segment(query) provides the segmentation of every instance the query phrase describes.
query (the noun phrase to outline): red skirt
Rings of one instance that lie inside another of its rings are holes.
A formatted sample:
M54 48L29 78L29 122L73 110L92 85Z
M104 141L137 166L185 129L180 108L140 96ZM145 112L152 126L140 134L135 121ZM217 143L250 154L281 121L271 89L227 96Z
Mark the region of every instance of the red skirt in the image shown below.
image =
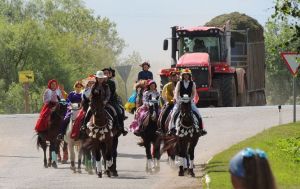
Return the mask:
M46 103L48 104L44 104L41 111L35 127L35 131L38 132L42 132L47 130L48 129L49 119L50 121L51 109L57 104L53 103Z
M81 126L85 116L86 113L82 108L77 115L76 119L75 119L73 127L72 126L71 137L73 139L77 139L79 137L80 129Z

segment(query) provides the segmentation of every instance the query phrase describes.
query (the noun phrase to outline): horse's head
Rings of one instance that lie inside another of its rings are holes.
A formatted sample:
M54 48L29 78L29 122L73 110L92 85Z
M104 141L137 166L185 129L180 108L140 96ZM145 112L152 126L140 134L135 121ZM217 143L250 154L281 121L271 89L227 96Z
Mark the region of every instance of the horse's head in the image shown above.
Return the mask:
M64 100L60 100L58 104L55 109L56 113L60 116L64 116L67 111L67 109L68 103Z
M184 95L181 100L180 103L180 114L183 122L187 123L191 122L192 124L193 120L193 116L191 104L191 98L186 95Z
M158 97L156 98L151 98L149 101L149 111L151 119L154 121L158 118L159 114L158 116L158 103L159 105Z

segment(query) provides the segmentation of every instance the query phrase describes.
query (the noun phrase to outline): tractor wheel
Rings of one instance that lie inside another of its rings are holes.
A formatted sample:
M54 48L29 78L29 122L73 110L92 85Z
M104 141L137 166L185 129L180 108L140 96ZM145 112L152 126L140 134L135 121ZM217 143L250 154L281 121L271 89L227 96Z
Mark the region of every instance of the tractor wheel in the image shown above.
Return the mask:
M223 81L222 79L221 89L222 103L224 107L236 107L237 102L236 87L235 79L233 75L223 75Z

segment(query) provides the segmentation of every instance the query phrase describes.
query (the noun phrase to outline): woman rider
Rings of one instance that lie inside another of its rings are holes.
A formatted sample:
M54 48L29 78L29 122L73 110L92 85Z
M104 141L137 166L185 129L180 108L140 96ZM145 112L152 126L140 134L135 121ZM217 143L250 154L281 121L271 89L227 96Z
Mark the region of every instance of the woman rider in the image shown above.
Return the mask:
M79 105L80 104L82 99L81 98L82 94L81 92L83 88L83 84L79 81L76 81L74 85L74 91L70 92L67 98L67 102L69 103L69 107L66 115L65 116L61 126L60 134L58 135L58 139L62 140L64 135L65 135L67 127L70 121L72 109L71 111L71 104L76 103Z
M158 99L160 95L158 91L157 93L157 86L155 82L156 81L150 80L148 83L146 91L143 94L143 105L138 109L137 110L135 115L134 120L131 124L129 130L130 128L130 131L134 132L135 135L139 136L141 131L140 126L145 117L146 116L149 109L149 103L152 98Z
M119 131L124 135L122 136L126 136L128 132L124 129L124 115L119 104L117 92L116 94L116 84L114 80L113 79L113 69L111 68L105 68L102 70L105 76L106 75L107 77L106 82L109 87L111 92L111 96L110 97L109 104L114 108L115 112L116 110L118 127Z
M191 100L191 104L193 112L195 112L198 119L199 121L201 117L201 116L199 111L196 106L193 100L197 92L196 91L196 86L194 82L192 80L192 74L190 69L183 69L183 70L181 74L181 81L177 83L174 92L174 97L173 102L176 103L173 109L169 126L169 129L170 133L174 134L176 133L175 122L175 116L178 112L178 109L180 101L183 96L183 95L187 94ZM195 125L196 129L200 129L200 133L199 131L200 136L204 135L207 133L203 128L202 124L200 122L199 125Z
M58 85L57 81L53 79L48 81L48 87L45 91L43 97L43 102L44 104L40 113L39 119L37 121L35 128L36 132L42 132L47 130L48 128L48 123L50 118L51 110L52 109L57 105L60 99L62 99L62 96L60 90L58 89Z

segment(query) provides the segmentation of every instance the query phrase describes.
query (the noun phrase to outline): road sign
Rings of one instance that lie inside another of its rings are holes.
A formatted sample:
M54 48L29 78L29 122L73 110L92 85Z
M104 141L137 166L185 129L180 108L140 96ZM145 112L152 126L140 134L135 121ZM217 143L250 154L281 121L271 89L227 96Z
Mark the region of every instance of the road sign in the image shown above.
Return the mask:
M292 74L294 76L296 75L299 69L300 61L300 55L299 53L291 52L282 52L281 55L283 57L284 61L288 67L289 70Z
M33 71L28 70L26 71L20 71L18 72L19 78L19 82L22 83L29 83L34 81L34 75Z
M124 82L125 86L125 91L126 99L128 99L127 90L127 81L129 74L131 70L132 65L123 65L119 66L116 66L116 69L120 75Z
M127 81L129 74L131 70L132 65L123 65L121 66L116 66L116 70L117 70L121 77L124 81L125 82Z

